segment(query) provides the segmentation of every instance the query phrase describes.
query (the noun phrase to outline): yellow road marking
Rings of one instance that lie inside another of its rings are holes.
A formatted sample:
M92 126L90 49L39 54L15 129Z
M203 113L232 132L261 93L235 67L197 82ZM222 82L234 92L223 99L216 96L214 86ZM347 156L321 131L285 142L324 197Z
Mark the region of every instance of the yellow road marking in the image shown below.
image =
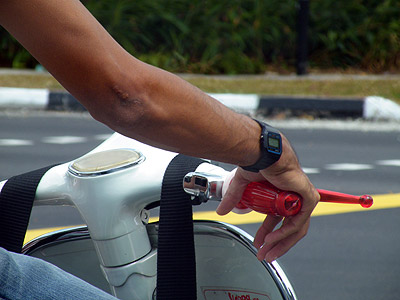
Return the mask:
M31 229L27 230L24 241L24 244L34 239L35 238L45 234L51 232L57 231L63 229L75 227L76 226L66 226L64 227L51 227L47 228Z
M313 212L312 216L318 216L339 214L355 212L385 209L400 207L400 193L395 194L377 195L373 196L374 202L373 206L367 209L362 207L359 205L342 204L330 203L319 203ZM213 211L205 211L203 212L195 212L193 217L197 220L212 220L219 221L236 225L245 224L259 223L263 222L265 215L254 212L242 215L231 213L225 216L219 216ZM68 227L59 227L35 229L28 230L26 234L24 243L25 243L37 237L46 233L56 231L61 229L73 227L72 225ZM158 221L158 217L150 217L150 222Z

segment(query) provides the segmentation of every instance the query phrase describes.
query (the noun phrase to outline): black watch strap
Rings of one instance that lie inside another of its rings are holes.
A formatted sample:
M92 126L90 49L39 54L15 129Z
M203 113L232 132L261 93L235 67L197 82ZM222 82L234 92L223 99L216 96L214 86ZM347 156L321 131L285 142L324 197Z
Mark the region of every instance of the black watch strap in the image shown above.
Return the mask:
M274 163L279 160L282 152L282 142L281 135L278 130L267 124L261 121L255 120L261 127L260 146L261 156L259 160L255 164L248 166L240 166L245 170L253 172L257 172L270 166Z

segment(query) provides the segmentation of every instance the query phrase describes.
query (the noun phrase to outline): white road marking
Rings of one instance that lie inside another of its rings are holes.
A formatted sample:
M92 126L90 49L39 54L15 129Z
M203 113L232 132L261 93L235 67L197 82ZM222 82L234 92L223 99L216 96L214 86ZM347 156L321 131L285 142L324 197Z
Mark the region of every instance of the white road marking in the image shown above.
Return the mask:
M382 160L375 162L379 165L388 166L395 166L400 167L400 159L395 159L391 160Z
M21 139L0 139L0 146L28 146L33 145L33 142L29 140Z
M316 174L320 173L320 170L317 168L309 168L303 167L305 168L302 168L304 172L304 173L309 174Z
M400 167L400 159L390 159L388 160L380 160L376 161L372 164L339 163L333 164L328 164L321 168L304 167L303 170L306 174L319 174L323 168L324 169L334 171L356 171L369 170L374 169L374 165L383 166L396 167ZM55 144L64 145L71 144L84 143L88 141L90 137L72 136L51 136L49 137L43 137L41 141L48 144ZM31 146L35 144L34 141L26 139L8 139L0 139L0 147L6 147ZM113 134L97 134L90 138L95 140L103 141L110 137Z
M46 137L42 139L42 142L50 144L63 144L61 145L67 144L71 144L82 143L87 141L87 138L83 137L75 136L55 136L51 137Z
M94 139L103 141L109 138L109 136L110 138L112 134L98 134L100 135L96 135L95 134Z
M366 170L373 169L373 166L368 164L363 164L345 163L340 163L336 164L329 164L324 167L329 170L342 171L351 171Z

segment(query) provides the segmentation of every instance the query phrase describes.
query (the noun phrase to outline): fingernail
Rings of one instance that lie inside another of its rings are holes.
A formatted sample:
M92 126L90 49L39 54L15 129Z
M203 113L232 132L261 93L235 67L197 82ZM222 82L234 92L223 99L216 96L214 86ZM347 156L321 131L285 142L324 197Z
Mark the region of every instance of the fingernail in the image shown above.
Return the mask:
M217 208L216 213L221 216L228 214L223 210L221 211L222 210L218 209Z

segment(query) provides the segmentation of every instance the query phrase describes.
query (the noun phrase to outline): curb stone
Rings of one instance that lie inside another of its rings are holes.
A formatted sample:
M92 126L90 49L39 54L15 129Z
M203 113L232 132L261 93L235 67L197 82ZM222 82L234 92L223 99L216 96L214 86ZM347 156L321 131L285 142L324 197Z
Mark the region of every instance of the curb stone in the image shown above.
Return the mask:
M274 96L270 96L251 94L208 94L230 108L237 111L252 114L260 113L266 115L282 111L300 112L304 113L317 112L322 116L361 118L370 119L381 119L400 120L400 105L390 100L376 96L371 96L363 98L340 98L318 97ZM61 111L85 111L85 109L70 93L63 91L52 91L44 89L10 88L0 87L0 108L28 108Z
M349 117L360 118L364 117L364 111L365 99L343 98L300 97L292 96L240 95L233 94L209 94L227 106L238 111L244 111L252 114L257 113L269 115L281 112L289 111L296 114L307 113L316 113L321 116Z

